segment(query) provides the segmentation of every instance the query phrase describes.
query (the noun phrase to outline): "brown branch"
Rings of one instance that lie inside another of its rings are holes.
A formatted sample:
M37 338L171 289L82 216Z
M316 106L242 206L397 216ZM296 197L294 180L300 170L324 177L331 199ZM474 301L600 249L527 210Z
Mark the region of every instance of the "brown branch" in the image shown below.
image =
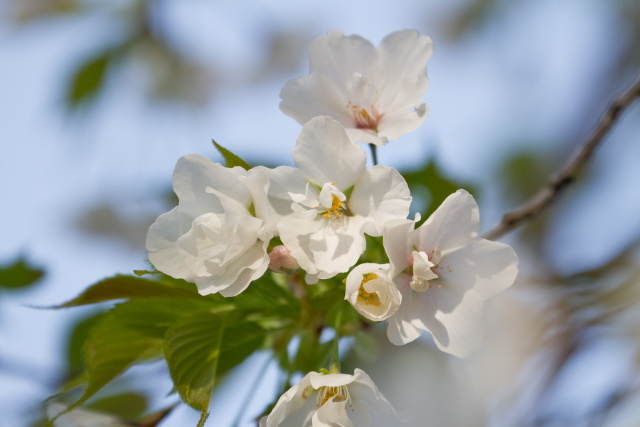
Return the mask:
M595 130L573 159L558 176L553 179L549 184L535 195L532 199L516 210L506 213L499 224L494 228L483 235L485 239L494 240L501 237L526 221L535 218L557 198L563 189L575 181L580 171L591 157L594 151L598 147L624 110L632 104L640 95L640 79L631 88L618 98L613 101L602 117Z

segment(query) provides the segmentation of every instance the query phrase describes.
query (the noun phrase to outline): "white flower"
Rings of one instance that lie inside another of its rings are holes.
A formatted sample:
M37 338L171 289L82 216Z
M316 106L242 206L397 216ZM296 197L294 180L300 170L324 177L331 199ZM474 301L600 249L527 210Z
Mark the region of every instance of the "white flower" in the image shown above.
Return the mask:
M353 375L343 374L323 374L315 372L310 372L298 383L281 396L271 413L260 420L260 427L355 427L394 427L402 423L392 406L379 391L369 376L363 371L356 368Z
M389 264L383 265L368 263L358 265L358 266L351 271L347 277L346 282L346 293L345 297L361 315L371 320L376 321L386 320L396 312L401 303L401 294L389 276Z
M174 277L197 283L198 291L203 295L220 292L225 297L234 296L246 289L250 282L263 275L269 263L266 248L271 235L266 228L268 178L262 172L252 170L248 172L239 167L227 168L204 157L192 154L180 158L174 171L173 184L174 190L179 199L179 205L167 213L161 215L149 229L146 246L151 263L160 271Z
M307 275L307 283L314 283L318 278L325 279L346 271L355 264L366 247L364 233L381 237L385 221L407 217L411 199L409 189L404 179L394 168L378 165L366 170L366 153L348 139L342 126L336 121L328 117L318 117L309 121L302 129L292 153L297 168L282 166L275 169L257 168L269 176L270 223L275 224L282 241Z
M57 418L53 423L53 427L130 427L134 424L121 419L114 416L80 408L75 408ZM60 413L67 409L66 405L59 403L52 403L47 406L47 418L52 419Z
M483 326L482 309L483 301L513 284L518 271L518 257L510 246L476 237L479 230L479 212L476 202L470 194L463 190L459 190L447 198L422 226L414 230L415 222L408 220L397 220L386 224L383 238L384 246L390 261L390 275L402 295L402 303L396 314L389 318L387 334L393 344L402 345L415 340L424 331L430 332L437 346L443 351L459 357L465 357L481 345L483 338Z
M380 145L386 144L387 138L398 139L401 135L416 130L426 118L428 107L422 100L428 85L426 64L433 51L431 39L413 30L398 31L387 36L377 48L359 35L344 36L342 32L334 30L316 38L309 46L310 75L287 82L281 92L281 110L303 125L315 116L331 116L344 126L349 137L354 142L365 142Z

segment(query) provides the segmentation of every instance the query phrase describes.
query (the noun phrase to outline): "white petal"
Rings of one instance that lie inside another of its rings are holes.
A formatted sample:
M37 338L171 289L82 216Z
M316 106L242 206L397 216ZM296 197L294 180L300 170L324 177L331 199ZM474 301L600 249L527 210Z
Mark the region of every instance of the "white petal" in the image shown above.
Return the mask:
M289 193L304 194L306 189L307 183L298 171L294 168L287 166L281 166L274 169L269 169L262 167L253 168L264 172L268 177L270 182L268 192L269 210L268 221L268 225L271 229L275 230L279 221L286 217L291 216L293 212L291 207L292 203L292 199Z
M425 280L432 280L438 277L431 269L434 265L428 258L427 253L420 251L421 252L414 251L412 252L413 260L413 276Z
M268 175L264 169L253 168L249 172L249 176L242 176L238 178L247 188L250 192L256 217L264 221L267 219L269 206L267 197L269 186L269 179Z
M288 81L280 92L281 101L280 108L283 113L293 118L303 125L313 118L320 116L330 116L337 120L346 127L352 126L353 116L351 111L348 107L348 96L345 90L345 85L335 81L326 76L313 72L308 76L301 77L297 79Z
M427 252L439 248L444 257L445 252L451 251L466 245L476 236L479 230L479 210L474 198L464 190L458 190L447 198L427 220L413 233L412 238L417 238L414 243L418 249Z
M458 357L466 357L482 345L484 334L482 308L482 297L476 291L472 290L462 293L457 290L454 286L445 284L440 288L433 288L421 293L414 293L409 300L410 311L414 326L430 332L438 348L443 351Z
M347 124L343 124L348 137L353 142L371 143L377 146L383 146L388 143L387 137L379 136L379 134L372 130L368 129L362 129L350 127L350 123L348 121Z
M373 227L365 231L372 236L382 236L384 222L397 219L405 219L409 213L411 198L407 183L397 170L383 165L377 165L363 172L358 179L348 203L349 208L354 215L360 215L372 221Z
M350 142L342 126L335 120L328 117L317 117L310 120L303 128L297 140L296 146L291 152L297 168L307 181L320 187L327 183L334 183L335 186L344 191L352 187L358 178L366 168L366 152Z
M419 104L417 105L409 105L394 110L390 110L380 119L378 127L378 134L382 138L396 140L405 134L413 131L419 128L426 119L430 108L425 104Z
M390 262L390 277L395 277L413 263L412 253L412 248L409 239L409 235L414 229L416 222L408 219L398 219L389 221L384 224L383 239L383 243L385 250Z
M379 390L375 384L365 372L357 368L354 371L354 383L349 386L349 391L354 402L363 402L368 410L370 414L366 414L373 420L372 426L389 427L402 425L402 421L391 404ZM354 403L354 411L351 417L355 419L355 415L360 412Z
M312 386L316 389L323 387L336 387L345 385L350 384L354 381L354 376L340 373L335 374L319 375L315 375L310 377L310 382Z
M316 406L315 399L309 399L309 396L305 396L305 389L310 385L310 378L315 375L320 375L316 372L310 372L297 384L293 386L282 395L269 415L266 421L266 427L279 427L283 421L288 418L292 419L291 415L297 412L307 413L303 415L309 419L311 418L310 411L300 411L304 404L313 401L313 410ZM307 425L299 421L298 426L302 425Z
M391 34L385 37L378 48L382 63L386 65L382 68L384 85L379 88L380 94L379 103L385 113L405 108L411 109L415 105L420 104L428 85L428 80L426 74L426 65L433 52L433 42L428 36L420 36L417 30L403 30Z
M195 275L186 265L177 248L177 242L179 238L190 230L193 218L183 212L179 206L166 213L159 216L149 229L147 236L146 244L149 260L155 268L173 277L183 279L191 282L195 279Z
M249 173L240 167L227 168L202 156L194 154L189 154L179 159L176 165L173 177L173 188L180 201L180 206L184 213L194 218L206 212L221 212L221 207L217 197L206 192L206 187L211 187L248 207L251 196L245 185L236 179Z
M518 258L514 250L508 245L483 239L474 239L470 244L447 255L443 262L449 265L451 272L444 270L442 276L453 285L463 284L476 290L486 299L500 292L513 284L518 272Z
M347 414L346 401L336 402L334 397L333 397L322 405L315 413L312 419L312 427L355 427Z
M266 242L258 241L250 248L245 251L235 260L227 266L222 275L216 275L201 277L196 277L195 282L201 295L205 295L219 292L222 296L227 297L235 296L247 288L251 281L255 280L261 277L268 267L269 262L269 258L266 251ZM213 269L208 264L208 269Z
M310 65L310 71L322 74L337 82L345 84L350 81L354 73L358 73L370 76L379 68L378 55L375 47L367 40L357 35L344 36L342 32L334 30L328 32L326 36L319 36L310 44L308 49Z
M279 230L281 239L285 246L291 251L291 255L297 260L301 268L311 275L318 274L320 278L327 278L332 277L341 272L345 272L356 263L366 246L366 242L362 230L363 218L342 216L338 218L326 218L318 217L313 222L299 218L290 218L279 223Z
M414 318L410 310L410 299L415 294L410 287L409 282L411 277L406 274L401 274L393 280L402 296L402 301L401 305L394 315L388 319L387 335L391 343L398 346L412 342L423 334L413 323Z

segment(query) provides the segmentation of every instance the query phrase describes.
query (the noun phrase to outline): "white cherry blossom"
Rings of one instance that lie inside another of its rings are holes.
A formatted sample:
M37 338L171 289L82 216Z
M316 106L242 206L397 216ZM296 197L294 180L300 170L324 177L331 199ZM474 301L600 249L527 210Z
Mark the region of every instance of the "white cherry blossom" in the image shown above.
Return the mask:
M348 427L392 427L402 425L402 421L386 398L381 394L369 376L363 371L356 368L353 375L336 373L326 374L315 372L310 372L297 384L282 395L269 415L262 418L259 423L260 427L327 427L331 426Z
M387 334L391 342L397 345L402 345L417 339L425 330L431 334L437 346L443 351L459 357L465 357L481 345L483 338L483 326L482 309L483 301L513 284L518 272L518 257L510 246L476 237L479 230L479 212L476 202L470 194L463 190L459 190L447 198L422 226L414 230L415 222L408 220L397 220L386 223L383 238L384 246L390 261L389 275L402 295L401 307L389 319Z
M204 295L218 292L225 297L234 296L246 289L250 282L260 277L267 270L269 259L266 250L271 234L266 227L268 178L263 172L252 170L248 172L239 167L227 168L202 156L192 154L180 158L174 171L173 184L174 190L179 199L179 205L167 213L161 215L149 229L146 246L150 262L160 271L174 277L196 283L200 294Z
M407 217L411 199L409 189L403 177L395 169L380 165L366 169L366 152L350 142L342 126L336 121L328 117L318 117L309 121L303 128L292 153L297 168L282 166L275 169L257 168L269 176L270 184L268 196L271 209L269 223L276 228L283 243L307 274L306 279L308 283L314 283L319 279L327 279L347 270L355 264L366 247L364 233L381 237L385 221Z
M428 85L425 65L432 53L432 41L428 36L420 36L416 30L406 30L395 32L385 37L377 48L359 35L344 36L342 32L335 30L316 38L308 48L310 74L288 82L281 91L281 110L303 125L316 116L331 116L344 126L349 137L354 142L364 142L380 145L385 145L388 139L398 139L401 135L416 130L426 118L428 111L427 105L421 102Z
M369 319L375 321L379 321L386 320L396 312L400 305L402 297L398 289L389 276L389 264L382 265L369 263L359 265L352 270L347 277L346 282L346 292L345 299L349 301L360 314Z

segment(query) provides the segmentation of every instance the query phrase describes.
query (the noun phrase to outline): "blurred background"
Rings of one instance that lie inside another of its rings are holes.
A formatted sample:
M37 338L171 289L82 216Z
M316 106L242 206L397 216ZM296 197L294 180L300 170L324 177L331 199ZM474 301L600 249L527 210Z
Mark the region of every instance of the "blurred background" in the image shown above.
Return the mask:
M308 74L306 45L332 28L363 36L375 44L392 31L413 27L434 39L435 52L428 64L430 85L425 97L431 111L422 128L378 150L379 163L400 168L411 185L415 211L433 210L445 196L463 186L479 200L484 231L496 225L503 213L516 207L548 182L592 131L609 101L633 83L640 73L640 3L636 0L482 0L369 2L332 0L299 2L244 0L1 0L0 5L0 175L3 193L0 220L0 427L42 426L43 402L82 367L81 343L97 312L95 307L56 311L41 308L63 302L104 277L147 267L144 246L147 227L174 204L171 188L172 169L180 156L194 152L222 161L210 142L212 138L253 164L292 164L290 153L301 126L279 111L279 91L287 80ZM381 329L357 338L346 365L366 370L399 411L411 414L410 426L636 426L640 424L640 172L640 102L626 112L575 184L542 216L504 238L520 255L521 274L512 289L485 305L487 345L469 360L459 360L435 351L428 338L402 348L392 348ZM257 354L233 372L215 394L208 426L249 426L276 397L278 370L267 354ZM134 419L175 402L169 377L160 363L134 368L90 403L94 407ZM160 426L196 425L198 414L182 404Z

